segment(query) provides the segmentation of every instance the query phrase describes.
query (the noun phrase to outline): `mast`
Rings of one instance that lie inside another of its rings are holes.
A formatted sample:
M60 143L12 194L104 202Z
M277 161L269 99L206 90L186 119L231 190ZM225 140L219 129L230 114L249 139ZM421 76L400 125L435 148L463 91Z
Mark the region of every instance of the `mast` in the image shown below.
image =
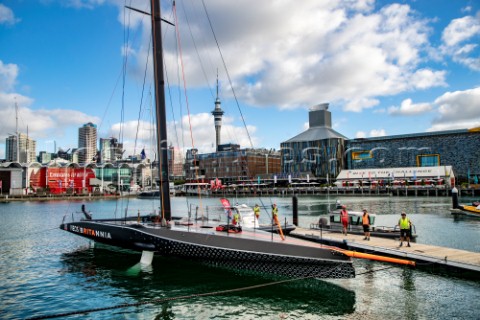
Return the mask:
M160 181L161 210L163 218L168 221L171 220L171 209L169 187L168 152L167 138L166 121L165 95L164 88L163 52L162 41L160 0L151 0L152 37L153 47L154 73L155 93L156 124L157 142L157 154L159 154L158 165L158 169Z

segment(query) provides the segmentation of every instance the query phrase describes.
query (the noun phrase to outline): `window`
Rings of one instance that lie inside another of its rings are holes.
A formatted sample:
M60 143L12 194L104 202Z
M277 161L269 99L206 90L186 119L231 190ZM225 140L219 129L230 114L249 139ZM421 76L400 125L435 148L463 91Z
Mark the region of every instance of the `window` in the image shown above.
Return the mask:
M352 153L352 159L355 160L359 160L368 159L372 158L372 155L370 151L355 151L353 152Z
M422 167L439 166L440 164L440 155L436 154L432 154L428 155L417 155L417 166Z

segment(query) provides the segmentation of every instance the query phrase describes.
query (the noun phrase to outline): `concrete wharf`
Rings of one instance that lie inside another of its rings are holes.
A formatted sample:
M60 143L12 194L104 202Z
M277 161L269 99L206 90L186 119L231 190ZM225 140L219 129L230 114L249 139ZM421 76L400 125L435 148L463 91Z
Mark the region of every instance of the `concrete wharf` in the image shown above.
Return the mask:
M324 230L314 229L297 228L289 234L291 236L309 240L354 251L370 253L377 255L416 261L416 268L425 268L434 271L438 271L451 273L469 278L480 279L480 253L443 247L411 242L411 247L407 247L405 241L402 247L399 246L399 239L395 239L378 237L371 237L370 241L363 240L365 236L359 235L349 234L345 236L341 233L331 232Z

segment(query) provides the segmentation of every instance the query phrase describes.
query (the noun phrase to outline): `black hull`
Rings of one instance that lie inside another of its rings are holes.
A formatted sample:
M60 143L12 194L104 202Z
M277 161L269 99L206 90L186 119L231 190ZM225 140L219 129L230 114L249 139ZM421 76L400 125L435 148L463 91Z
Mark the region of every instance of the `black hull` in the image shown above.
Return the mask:
M137 196L138 199L159 199L160 197L160 191L147 191L145 192L140 192Z
M292 277L343 278L354 278L355 272L351 260L347 257L328 249L311 246L303 246L244 238L228 234L216 235L212 229L208 229L210 233L203 233L156 227L151 227L139 224L129 225L123 225L91 221L82 221L62 224L60 228L67 231L104 244L137 251L152 251L163 256L171 256L200 262L215 266Z

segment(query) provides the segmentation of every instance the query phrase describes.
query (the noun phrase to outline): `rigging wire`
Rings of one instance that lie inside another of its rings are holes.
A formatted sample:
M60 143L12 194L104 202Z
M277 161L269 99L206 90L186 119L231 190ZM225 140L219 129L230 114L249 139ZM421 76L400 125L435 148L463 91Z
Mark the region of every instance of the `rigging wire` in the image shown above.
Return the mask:
M165 57L163 62L164 66L165 76L167 84L169 101L172 115L176 145L179 146L179 141L177 127L177 123L176 119L173 105L172 92L169 75L168 70L165 59ZM174 19L173 15L174 15L173 9L172 7L172 12L170 12L170 20ZM167 31L170 30L165 28L164 35L164 40L166 37ZM175 46L175 49L177 53L177 57L178 57L178 53L177 46ZM177 69L178 71L178 58L177 60ZM171 25L167 24L167 28ZM181 109L181 102L180 105L180 111ZM177 76L178 76L178 72L177 71ZM180 81L177 82L180 83Z
M123 11L123 21L125 26L124 31L124 56L123 67L122 86L121 109L120 122L119 137L118 141L123 141L124 122L125 104L125 95L126 75L128 56L128 49L130 30L129 26L130 24L130 20L131 14L129 9L128 14L125 9ZM126 0L124 2L124 8L127 6L127 0ZM130 3L131 5L131 0Z
M201 69L206 82L208 84L208 88L210 92L210 94L213 100L215 100L215 97L212 89L210 86L210 82L207 75L206 71L204 67L204 63L202 63L202 61L195 38L193 35L193 30L192 32L191 26L183 1L179 2L181 3L182 10L184 14L186 23L188 27L189 32L197 57L198 58Z
M250 143L251 148L253 148L253 143L247 126L236 95L234 88L233 83L231 79L230 74L226 65L226 63L221 50L209 15L205 4L204 0L202 0L202 4L211 30L214 38L221 58L232 92L243 123Z
M179 55L179 60L181 68L180 69L182 77L183 82L183 86L187 111L187 115L189 124L190 134L190 138L192 150L195 148L195 143L193 135L192 121L191 117L190 108L187 92L186 78L185 76L183 59L182 48L180 39L179 22L176 9L176 5L174 1L172 8L174 16L175 22L175 26L177 43ZM200 203L199 207L203 210L201 192L199 184L198 188L198 192ZM192 152L194 164L196 163L197 154ZM195 176L197 177L199 176L198 172L198 168L195 164ZM186 196L187 200L187 206L188 204L188 199Z
M147 52L148 52L146 59L144 73L143 81L142 86L140 102L138 116L137 123L137 127L135 137L134 149L133 153L136 154L136 151L139 133L140 123L141 118L143 101L145 89L146 80L148 68L149 59L150 55L151 41L151 36L150 39Z

